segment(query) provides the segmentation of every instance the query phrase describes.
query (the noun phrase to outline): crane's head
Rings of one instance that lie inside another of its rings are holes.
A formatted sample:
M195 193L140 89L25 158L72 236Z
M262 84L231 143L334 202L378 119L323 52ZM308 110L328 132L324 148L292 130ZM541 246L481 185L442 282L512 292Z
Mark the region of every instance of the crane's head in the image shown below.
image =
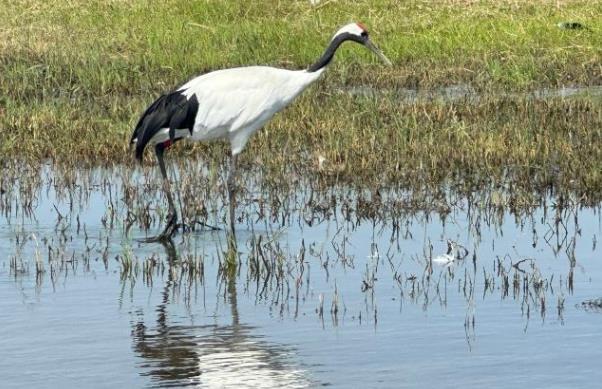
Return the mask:
M391 66L392 64L391 62L382 52L369 38L368 32L366 28L363 24L359 23L351 23L344 26L337 31L333 37L332 40L338 39L351 40L361 44L367 47L381 59L386 65Z

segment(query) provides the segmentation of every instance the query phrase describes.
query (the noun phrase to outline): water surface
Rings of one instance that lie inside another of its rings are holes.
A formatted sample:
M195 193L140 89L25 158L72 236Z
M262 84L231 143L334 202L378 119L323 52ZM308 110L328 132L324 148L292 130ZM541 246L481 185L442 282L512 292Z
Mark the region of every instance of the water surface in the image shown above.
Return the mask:
M202 229L175 237L173 245L141 244L135 240L159 230L162 199L155 179L121 169L77 172L70 185L56 178L45 167L29 186L24 178L0 198L0 305L4 335L0 340L3 387L183 387L455 387L462 386L597 387L602 375L599 368L602 315L595 304L582 305L602 296L602 268L598 240L602 230L599 208L582 208L567 200L562 206L551 196L528 211L510 213L497 193L481 199L459 198L449 191L438 210L404 207L411 193L358 191L347 188L329 188L317 193L300 184L291 195L267 194L248 181L238 209L236 271L225 265L228 254L225 232ZM218 183L197 196L207 214L205 222L223 227L225 213ZM459 247L451 263L438 263L437 257L446 253L448 239ZM153 218L145 231L142 214Z

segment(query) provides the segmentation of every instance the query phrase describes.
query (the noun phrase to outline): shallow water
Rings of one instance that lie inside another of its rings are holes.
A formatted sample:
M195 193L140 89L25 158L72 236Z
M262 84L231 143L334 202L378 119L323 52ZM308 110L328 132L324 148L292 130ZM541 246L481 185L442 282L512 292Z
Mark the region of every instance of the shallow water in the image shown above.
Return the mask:
M208 387L455 387L459 386L596 387L602 375L599 366L602 350L598 345L602 314L596 305L581 304L602 297L602 266L598 241L602 231L600 209L562 206L552 197L531 211L513 215L501 207L474 208L474 202L447 194L443 213L416 209L401 211L393 205L409 193L366 193L334 187L319 194L297 190L287 201L282 194L262 197L260 187L245 194L237 213L237 270L233 274L223 267L227 253L225 232L202 229L175 237L173 246L135 242L147 234L137 222L126 232L128 213L142 211L131 202L128 190L153 184L137 175L132 180L127 170L80 172L66 189L44 168L37 183L28 189L24 181L0 197L0 309L5 337L0 338L2 387L169 387L193 386ZM207 223L221 225L225 215L218 193L205 203L209 211ZM439 263L435 259L446 252L448 239L459 245L452 263ZM162 197L145 193L139 204L150 204L150 213L155 214ZM151 222L151 234L161 226Z
M384 95L391 96L402 102L411 103L434 101L452 102L459 101L482 101L493 97L498 98L502 97L514 99L522 99L545 100L556 98L565 99L579 97L586 97L592 99L600 99L602 96L602 86L597 85L589 86L566 86L558 88L551 88L539 89L529 92L511 92L501 91L493 92L489 91L485 92L479 92L469 85L463 84L458 84L445 87L429 89L396 88L394 89L378 89L368 86L353 87L340 90L340 92L355 96L372 98Z

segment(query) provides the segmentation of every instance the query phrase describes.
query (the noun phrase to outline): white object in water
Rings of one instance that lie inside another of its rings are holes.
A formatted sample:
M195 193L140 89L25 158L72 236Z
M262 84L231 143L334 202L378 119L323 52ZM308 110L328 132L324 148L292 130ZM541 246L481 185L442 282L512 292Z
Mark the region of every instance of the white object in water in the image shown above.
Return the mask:
M432 262L438 264L442 265L446 265L450 264L457 259L457 245L452 241L448 239L447 244L448 248L446 254L439 255L432 258Z

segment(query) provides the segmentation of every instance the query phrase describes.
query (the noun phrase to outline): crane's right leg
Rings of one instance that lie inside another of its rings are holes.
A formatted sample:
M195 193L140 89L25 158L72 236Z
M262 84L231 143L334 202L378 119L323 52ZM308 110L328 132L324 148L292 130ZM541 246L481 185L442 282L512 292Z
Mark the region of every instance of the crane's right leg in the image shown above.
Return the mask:
M235 220L236 198L236 173L238 154L232 154L230 161L230 166L227 179L227 184L229 207L229 216L230 232L233 238L235 235Z
M157 236L145 239L144 242L157 242L170 240L172 235L175 233L177 226L177 214L173 198L171 192L170 185L165 166L163 155L168 146L161 143L155 146L155 151L162 176L163 184L163 190L165 191L169 205L169 209L167 219L167 225L161 234Z
M227 263L234 263L235 257L233 254L237 251L236 237L235 232L235 224L236 220L235 216L236 204L236 171L238 154L232 154L230 161L230 167L227 179L227 186L229 206L229 216L230 232L227 236L229 257L228 255Z

